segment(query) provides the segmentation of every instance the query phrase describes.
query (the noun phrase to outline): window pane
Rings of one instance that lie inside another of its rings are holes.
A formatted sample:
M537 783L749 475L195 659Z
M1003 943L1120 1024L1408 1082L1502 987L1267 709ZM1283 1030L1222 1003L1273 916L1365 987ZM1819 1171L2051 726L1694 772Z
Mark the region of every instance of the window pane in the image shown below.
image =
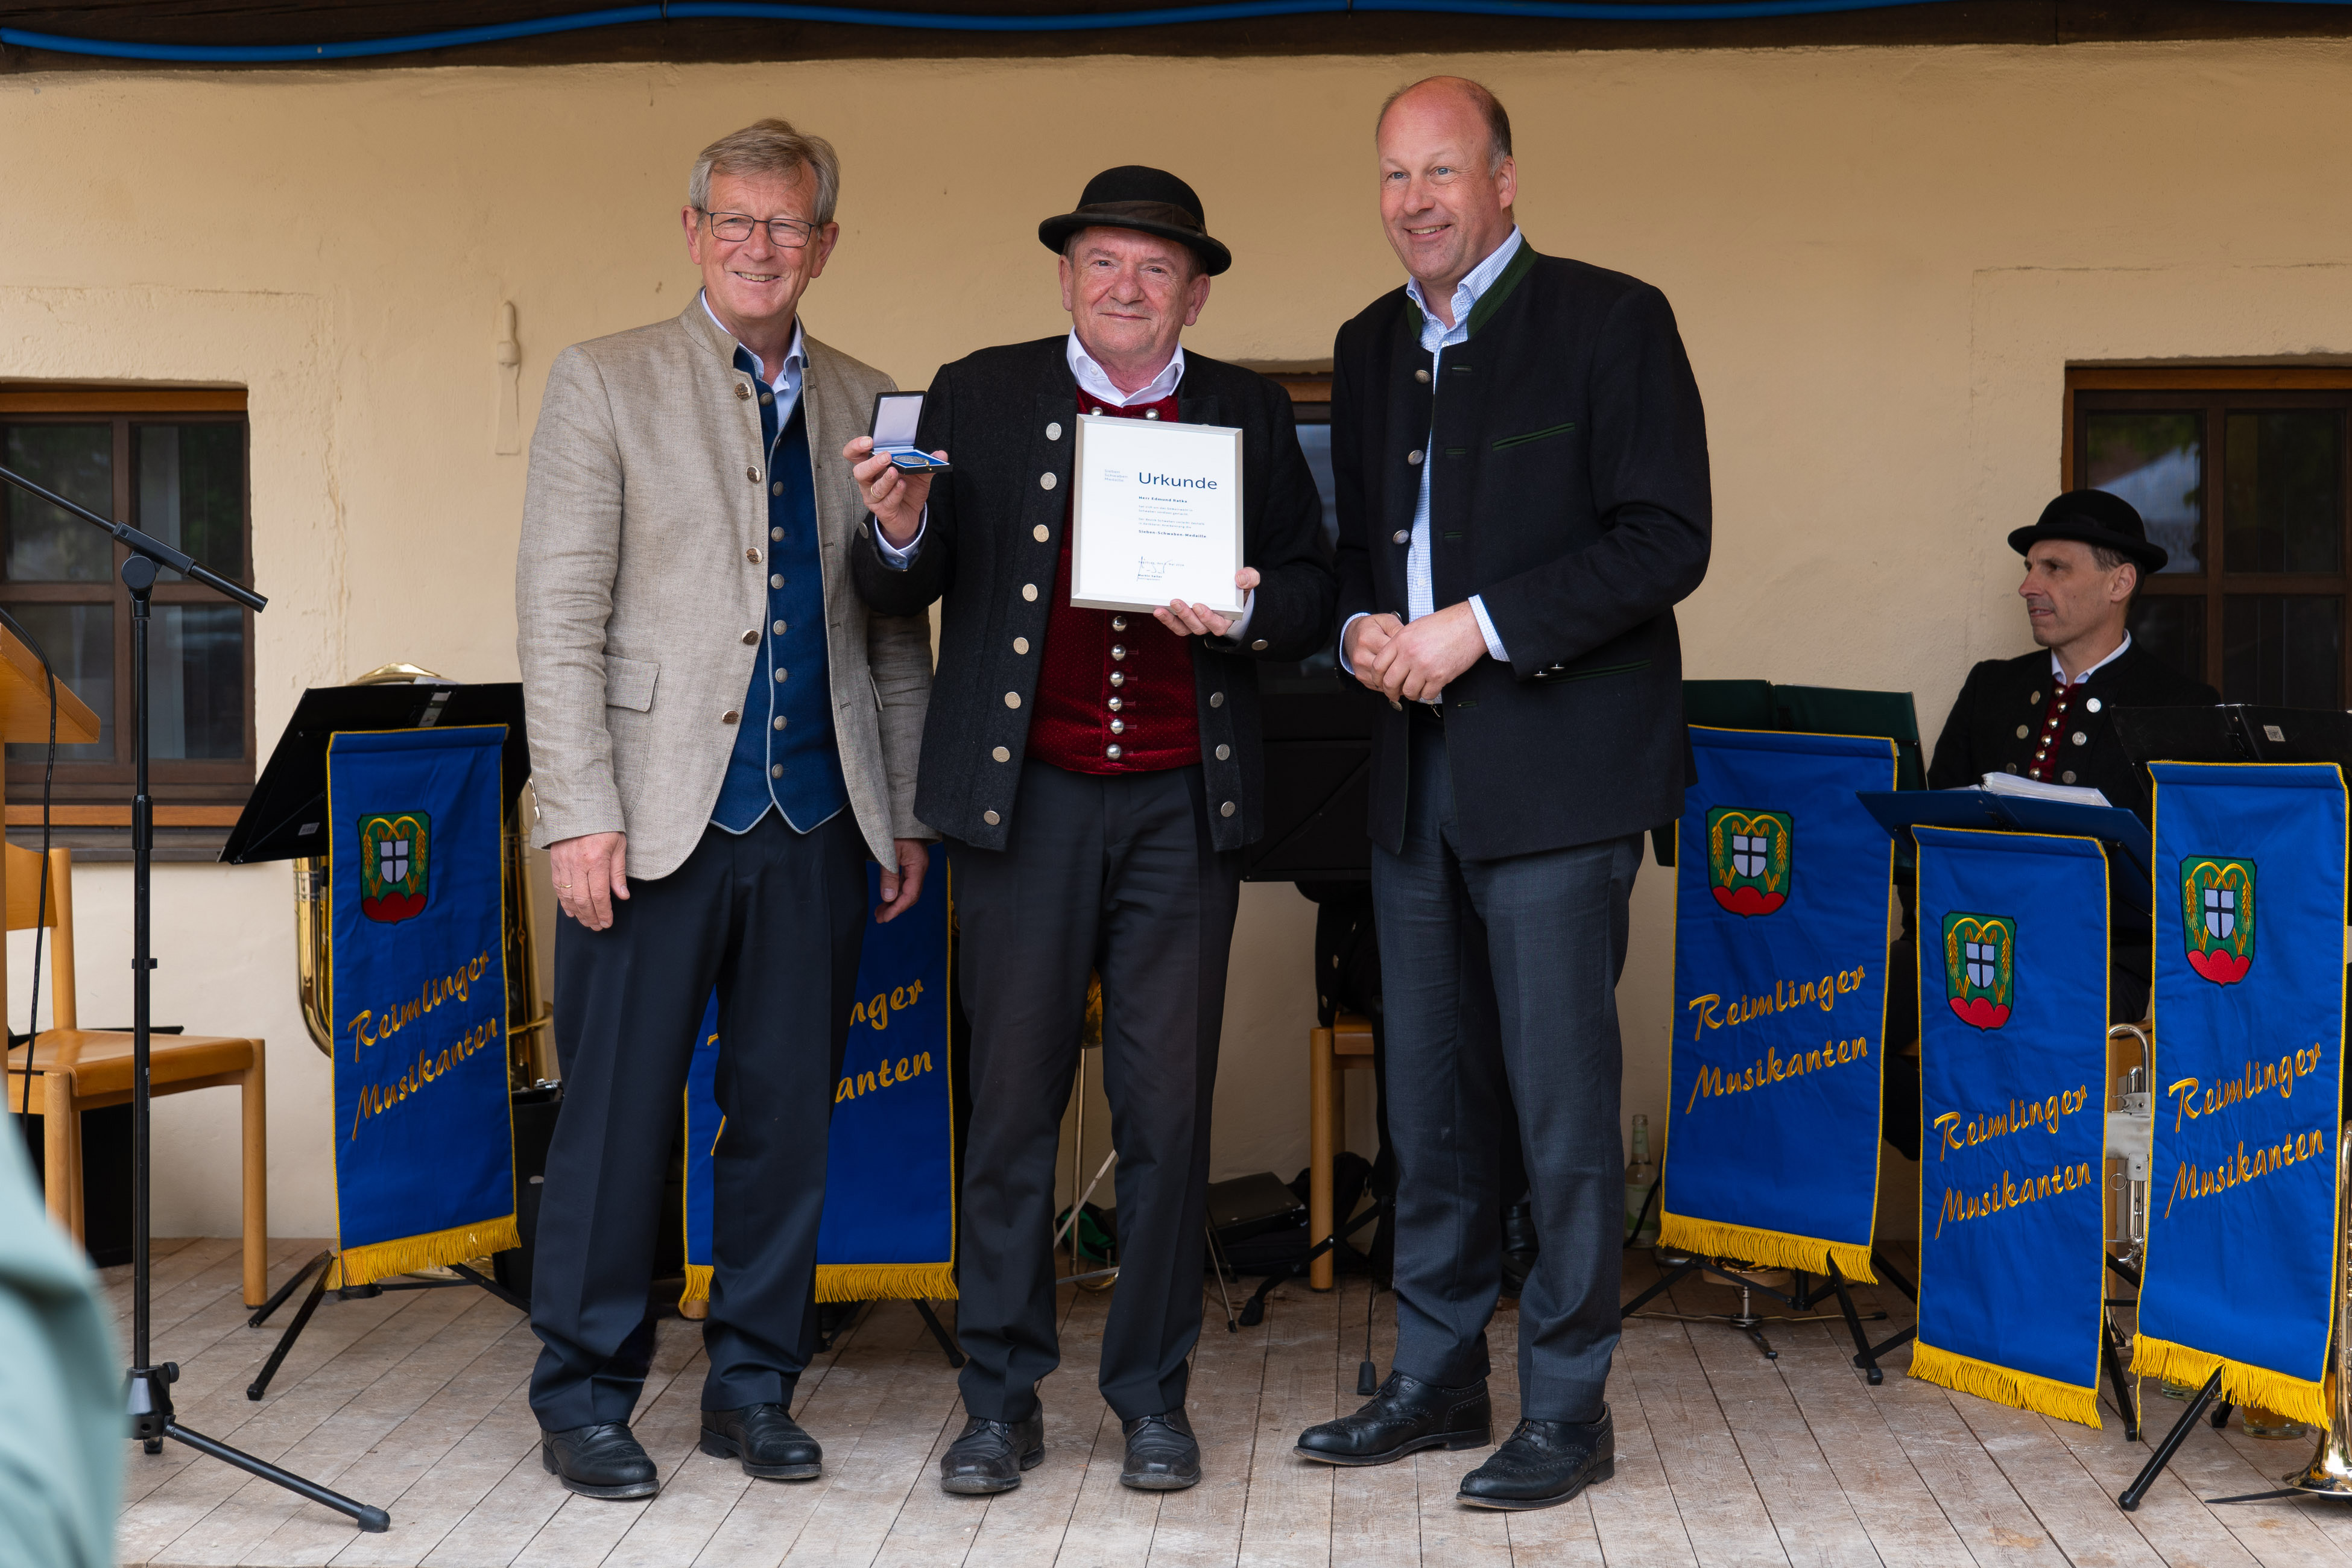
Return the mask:
M2202 416L2196 413L2095 412L2085 415L2088 486L2120 496L2140 511L2151 541L2168 551L2166 573L2201 574L2204 569L2203 477L2201 446Z
M113 757L113 608L110 605L16 604L10 609L47 654L59 681L99 714L101 734L97 743L58 745L58 761L111 761ZM10 761L40 763L47 755L46 742L8 744L5 753ZM110 544L105 536L93 533L102 545Z
M1336 547L1338 533L1335 483L1331 448L1331 428L1327 419L1311 422L1300 420L1296 427L1299 444L1322 502L1322 524L1327 551Z
M2342 598L2335 595L2229 595L2225 599L2223 701L2323 709L2341 708Z
M236 605L156 605L150 634L151 757L157 761L242 758L245 740L244 613Z
M212 570L235 580L244 575L244 430L236 424L213 423L184 426L141 425L133 432L139 487L139 527L185 552ZM178 574L166 573L165 580L178 580Z
M2225 570L2233 573L2333 573L2339 570L2342 553L2343 504L2339 490L2339 416L2332 411L2230 414L2225 420Z
M2135 647L2145 650L2178 674L2202 683L2206 679L2206 600L2202 597L2142 595L2136 597L2130 613L2129 628Z
M112 576L112 544L108 536L79 519L11 487L5 487L6 576L14 582L104 582ZM6 429L6 465L34 482L103 516L113 516L111 425L19 425Z

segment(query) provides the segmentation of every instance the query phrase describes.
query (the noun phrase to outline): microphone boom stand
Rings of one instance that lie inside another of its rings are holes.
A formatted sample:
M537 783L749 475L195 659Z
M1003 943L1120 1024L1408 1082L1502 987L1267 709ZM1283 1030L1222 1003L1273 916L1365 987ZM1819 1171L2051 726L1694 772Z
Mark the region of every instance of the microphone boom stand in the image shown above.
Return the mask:
M132 1363L126 1376L131 1431L150 1455L160 1453L166 1436L352 1519L364 1532L384 1532L391 1524L387 1511L354 1500L179 1424L173 1409L170 1387L180 1373L176 1363L150 1364L150 1147L151 941L151 886L152 805L149 793L149 636L152 590L160 569L168 568L257 613L266 608L265 597L217 575L173 546L68 500L3 466L0 479L102 531L130 552L118 572L131 599L131 647L135 784L131 822L133 857L132 1138L133 1152Z

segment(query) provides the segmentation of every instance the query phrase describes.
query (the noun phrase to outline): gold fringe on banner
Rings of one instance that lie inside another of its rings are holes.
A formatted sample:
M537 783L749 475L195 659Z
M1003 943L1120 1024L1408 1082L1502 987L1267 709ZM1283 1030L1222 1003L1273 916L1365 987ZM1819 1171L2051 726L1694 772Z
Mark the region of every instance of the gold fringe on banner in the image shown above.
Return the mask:
M1824 1261L1832 1262L1847 1281L1875 1284L1869 1247L1688 1216L1661 1211L1660 1243L1663 1247L1709 1257L1735 1258L1770 1267L1824 1273Z
M957 1296L951 1263L919 1265L820 1265L817 1269L816 1298L821 1303L877 1300L951 1299ZM680 1302L709 1300L714 1266L688 1264Z
M364 1284L420 1269L460 1263L521 1246L514 1214L498 1219L416 1237L339 1251L327 1288Z
M1908 1373L1909 1376L2018 1408L2081 1424L2097 1429L2101 1427L2096 1388L2074 1385L1942 1350L1921 1341L1915 1341Z
M2137 1335L2131 1369L2135 1376L2158 1377L2200 1388L2218 1367L2221 1373L2221 1397L2233 1404L2273 1411L2323 1429L2330 1426L2333 1415L2323 1395L2323 1383L2300 1379L2144 1334Z
M695 1265L690 1263L686 1266L684 1289L680 1298L680 1303L710 1300L714 1265Z
M819 1265L816 1269L815 1296L820 1303L881 1300L955 1299L957 1292L951 1261L930 1264L865 1264Z

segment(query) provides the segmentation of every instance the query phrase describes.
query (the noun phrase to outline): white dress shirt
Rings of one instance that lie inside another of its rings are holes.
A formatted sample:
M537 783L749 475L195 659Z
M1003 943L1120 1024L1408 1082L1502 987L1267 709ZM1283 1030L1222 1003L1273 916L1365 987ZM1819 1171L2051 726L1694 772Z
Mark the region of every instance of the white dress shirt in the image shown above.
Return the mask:
M1437 373L1444 349L1468 341L1468 319L1477 302L1505 269L1525 242L1516 225L1503 242L1456 284L1451 301L1454 324L1449 327L1430 309L1419 279L1408 278L1406 295L1423 313L1421 346L1433 354L1431 382L1433 398L1442 381ZM1434 461L1422 462L1420 482L1406 562L1407 621L1434 613L1431 545L1431 489ZM1479 595L1467 599L1491 658L1507 663L1508 656ZM1341 660L1352 674L1352 664L1346 661L1346 626L1340 637ZM1433 453L1433 413L1431 440L1424 443L1424 451ZM1349 626L1367 613L1360 612L1349 620Z
M2122 657L2131 647L2131 635L2126 631L2121 643L2111 653L2085 669L2070 683L2055 652L2051 655L2052 670L2054 680L2063 687L2086 680L2100 668Z
M1143 388L1133 394L1120 393L1081 342L1074 329L1067 336L1065 356L1081 392L1097 401L1118 407L1159 402L1172 395L1181 382L1186 361L1181 344L1164 369Z

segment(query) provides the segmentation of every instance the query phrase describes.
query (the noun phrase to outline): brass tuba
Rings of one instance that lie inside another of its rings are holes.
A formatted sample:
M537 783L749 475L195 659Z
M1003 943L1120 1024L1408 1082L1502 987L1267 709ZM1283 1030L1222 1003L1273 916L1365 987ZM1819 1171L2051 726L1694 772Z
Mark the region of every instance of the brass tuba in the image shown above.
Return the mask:
M502 824L502 876L505 886L503 946L508 984L508 1055L510 1088L520 1089L555 1076L550 1025L552 1014L543 1006L539 986L525 825L520 794ZM328 858L316 857L293 860L299 998L305 1025L317 1047L331 1058L337 1027L328 1011L327 986L331 965ZM368 671L348 685L404 684L443 678L408 663L394 663Z
M2335 1341L2323 1384L2323 1397L2330 1415L2310 1461L2300 1470L2283 1478L2287 1487L2296 1491L2352 1497L2352 1380L2347 1380L2345 1361L2347 1322L2346 1293L2352 1284L2347 1276L2345 1255L2338 1253ZM2338 1132L2339 1191L2352 1203L2352 1187L2340 1184L2352 1175L2352 1159L2347 1159L2341 1131L2352 1130L2351 1121ZM2343 1234L2343 1218L2339 1216L2339 1235Z

